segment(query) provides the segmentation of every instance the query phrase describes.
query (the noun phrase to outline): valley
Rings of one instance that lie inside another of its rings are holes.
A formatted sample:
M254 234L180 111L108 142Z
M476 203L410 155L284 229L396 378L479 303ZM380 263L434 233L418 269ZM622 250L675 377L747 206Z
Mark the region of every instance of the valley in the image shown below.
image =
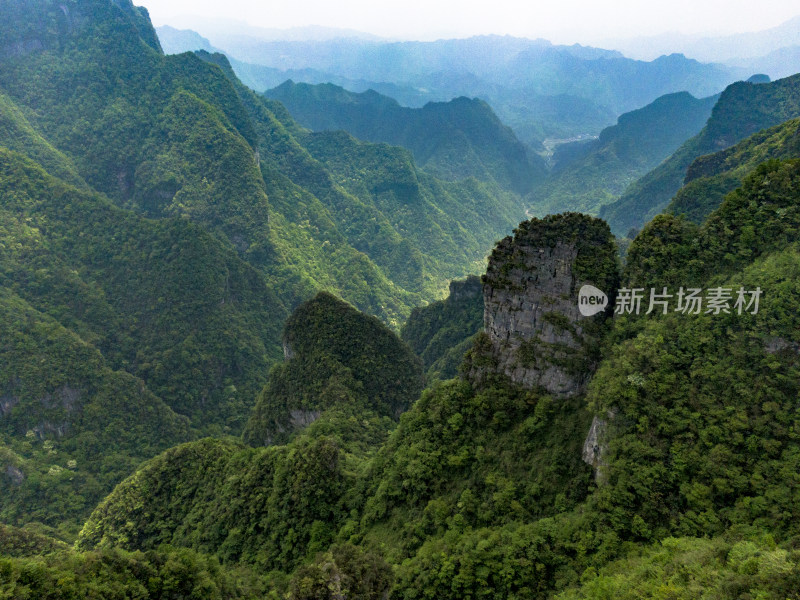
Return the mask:
M154 25L156 8L121 0L0 0L0 599L387 600L685 598L784 600L797 597L800 577L800 65L793 69L791 27L733 37L674 39L675 47L725 53L733 42L753 53L716 62L678 53L633 59L619 50L503 34L400 41L333 27L260 27L223 19ZM656 295L714 294L718 310L616 310L626 293L639 290L652 309ZM757 310L736 311L736 296L758 289ZM597 311L580 311L580 289L594 289Z

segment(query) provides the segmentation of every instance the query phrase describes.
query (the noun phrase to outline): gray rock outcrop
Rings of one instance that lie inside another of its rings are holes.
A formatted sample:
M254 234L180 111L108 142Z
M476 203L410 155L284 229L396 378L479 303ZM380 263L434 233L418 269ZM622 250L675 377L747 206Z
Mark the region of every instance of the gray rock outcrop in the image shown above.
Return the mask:
M617 284L616 245L608 227L603 221L584 215L569 213L523 222L514 233L497 244L489 260L487 272L483 279L485 337L477 344L468 373L471 382L480 384L487 376L504 375L516 384L529 389L540 388L556 396L565 397L583 392L597 361L598 337L603 322L610 313ZM578 291L586 283L606 292L610 306L593 317L582 317L578 307Z
M617 411L609 411L606 418L594 417L583 446L582 455L582 460L593 468L595 480L597 484L602 484L605 480L604 468L607 464L606 459L608 448L607 433L609 425L617 415Z
M482 286L480 278L476 276L469 276L464 280L454 280L449 283L449 299L452 301L460 301L476 297L482 293Z

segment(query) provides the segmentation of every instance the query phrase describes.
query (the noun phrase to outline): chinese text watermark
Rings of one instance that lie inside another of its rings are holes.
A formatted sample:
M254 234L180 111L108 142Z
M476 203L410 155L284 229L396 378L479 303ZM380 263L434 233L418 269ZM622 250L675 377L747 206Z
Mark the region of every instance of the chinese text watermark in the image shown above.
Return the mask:
M720 286L706 289L681 287L676 291L665 288L622 288L617 290L614 314L620 315L631 314L646 314L657 313L666 314L673 312L688 314L757 314L763 292L759 286L754 290L747 290L743 287L737 288ZM578 302L580 313L585 316L591 316L604 310L608 304L608 297L600 290L588 284L580 289Z

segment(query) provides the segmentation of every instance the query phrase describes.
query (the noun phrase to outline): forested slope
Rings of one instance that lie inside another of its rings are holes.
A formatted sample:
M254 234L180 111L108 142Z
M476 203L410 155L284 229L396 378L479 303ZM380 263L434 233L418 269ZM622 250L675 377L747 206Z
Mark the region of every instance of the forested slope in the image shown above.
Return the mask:
M616 234L623 235L632 227L638 228L664 209L683 183L689 166L697 157L725 149L763 129L777 125L800 114L800 74L767 83L736 82L723 91L713 109L710 118L700 133L688 140L668 159L630 186L618 200L602 209L599 215L607 220Z
M473 179L445 183L418 168L410 154L402 148L364 143L347 136L314 135L295 123L281 104L260 97L239 82L222 55L163 55L146 10L126 0L24 0L0 3L0 275L9 337L0 390L4 452L0 468L1 512L13 524L36 521L63 526L68 538L98 499L142 461L169 446L203 435L240 435L272 366L281 358L281 329L293 308L326 289L398 330L413 306L441 297L450 278L476 271L495 238L516 222L522 210L519 196ZM152 427L137 445L118 429L120 411L131 410L131 427ZM34 362L59 349L71 347L54 378ZM58 477L45 474L74 460L78 466ZM35 511L21 509L35 495ZM64 389L69 407L57 408ZM40 379L34 388L20 383Z

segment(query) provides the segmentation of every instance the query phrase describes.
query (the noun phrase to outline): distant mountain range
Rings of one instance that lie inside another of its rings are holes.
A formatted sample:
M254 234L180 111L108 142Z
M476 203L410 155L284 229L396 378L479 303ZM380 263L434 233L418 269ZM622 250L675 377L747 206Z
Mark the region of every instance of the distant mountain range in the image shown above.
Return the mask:
M746 69L754 73L766 73L774 79L787 77L800 71L800 44L791 46L783 47L773 51L765 55L754 58L738 58L729 60L728 64L736 65Z
M503 122L512 127L520 140L538 149L545 138L567 138L578 134L597 133L622 113L639 108L668 93L687 91L697 97L707 97L718 92L731 82L750 73L721 65L706 65L680 55L663 56L650 62L632 60L615 51L577 45L557 46L545 40L532 40L507 36L486 36L430 42L391 42L357 39L336 39L320 41L277 41L244 36L210 37L210 42L162 28L158 30L166 48L185 50L208 49L209 44L223 49L234 61L232 65L247 84L260 92L276 86L278 77L311 83L332 82L356 92L372 88L410 106L420 106L429 101L448 101L458 96L477 97L488 102Z
M745 67L748 61L768 55L781 49L800 45L800 14L778 26L761 31L718 36L689 35L674 33L627 39L609 39L603 44L621 51L626 55L645 60L650 60L666 53L679 52L703 62L722 62ZM795 63L793 72L800 72L800 64ZM773 77L778 78L778 74L768 73Z
M215 38L216 43L228 37L249 37L261 40L301 41L321 41L337 39L356 39L368 41L391 41L376 35L353 29L313 25L284 28L264 27L252 25L243 20L224 18L210 18L194 15L182 15L169 20L178 28L202 31Z
M800 46L794 46L797 19L767 32L698 41L694 48L717 49L720 59L728 49L751 58L727 59L730 64L704 64L676 53L647 62L628 59L616 51L579 46L555 46L546 41L494 36L432 42L394 42L344 38L319 41L286 41L227 38L231 53L256 64L233 61L232 65L256 90L291 73L295 83L273 87L268 94L284 103L303 124L318 130L341 128L367 140L395 142L412 150L417 160L439 175L452 177L460 172L491 173L492 179L519 192L524 189L515 167L500 173L497 160L486 158L487 154L509 156L471 141L455 144L455 136L425 136L409 122L424 123L425 131L446 131L441 113L431 122L435 104L415 111L399 105L424 106L425 100L447 101L462 94L484 100L524 143L546 157L544 142L555 151L550 164L555 167L542 186L530 187L529 209L535 216L564 210L599 211L618 235L641 225L665 208L682 183L687 167L697 156L728 147L761 128L775 125L796 114L777 105L791 100L776 98L768 92L784 84L768 84L769 73L792 74ZM167 48L214 47L196 33L159 29ZM717 93L729 83L751 73L765 73L729 89L712 116L711 112ZM763 107L748 101L745 90L762 86ZM598 140L558 146L562 140L602 133ZM307 79L316 83L336 80L341 87L303 85ZM714 139L699 133L708 116ZM727 109L742 100L747 108ZM542 180L538 173L528 181ZM619 124L609 126L620 115Z

